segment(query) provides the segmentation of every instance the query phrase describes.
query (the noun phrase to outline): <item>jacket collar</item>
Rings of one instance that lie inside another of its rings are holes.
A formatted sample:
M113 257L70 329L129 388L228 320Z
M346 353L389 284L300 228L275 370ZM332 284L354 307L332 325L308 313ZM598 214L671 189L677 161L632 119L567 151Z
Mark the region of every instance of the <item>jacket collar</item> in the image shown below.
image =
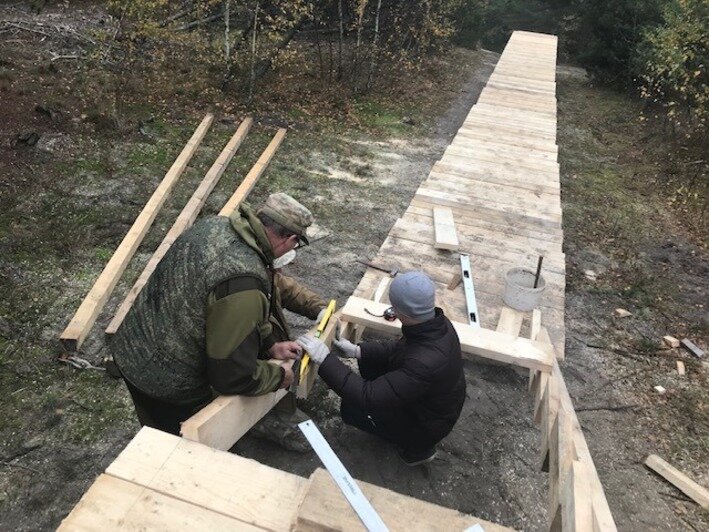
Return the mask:
M258 254L262 260L269 268L273 268L273 262L275 258L273 250L262 223L248 204L242 203L230 216L230 221L234 230L244 242Z
M446 318L441 308L436 307L434 318L424 322L414 325L402 325L402 335L408 340L412 340L421 341L439 338L447 332Z

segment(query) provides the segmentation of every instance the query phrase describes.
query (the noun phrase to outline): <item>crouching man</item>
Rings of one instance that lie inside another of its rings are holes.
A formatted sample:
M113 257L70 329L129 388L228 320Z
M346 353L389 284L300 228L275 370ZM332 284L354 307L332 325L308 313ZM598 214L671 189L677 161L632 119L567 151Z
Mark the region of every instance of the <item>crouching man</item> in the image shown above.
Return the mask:
M319 374L326 384L342 398L341 413L344 422L395 444L399 455L406 464L412 466L434 460L436 453L436 444L451 432L460 414L464 402L466 385L463 371L460 342L455 330L440 308L435 307L435 285L424 273L413 271L396 277L390 285L389 297L396 314L402 324L402 339L383 342L371 341L355 345L345 339L335 340L335 345L343 352L343 357L357 358L360 372L359 376L335 356L331 356L328 347L320 340L307 336L301 336L296 340L310 355L313 361L320 364Z

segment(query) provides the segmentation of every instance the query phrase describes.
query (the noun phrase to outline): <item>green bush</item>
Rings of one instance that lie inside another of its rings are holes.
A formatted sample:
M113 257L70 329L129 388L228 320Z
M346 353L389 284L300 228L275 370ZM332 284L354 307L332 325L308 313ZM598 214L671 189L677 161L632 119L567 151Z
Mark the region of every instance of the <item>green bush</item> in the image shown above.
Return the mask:
M639 46L636 61L636 68L639 73L641 95L651 104L661 106L674 125L685 126L688 132L703 132L706 126L709 101L709 76L706 71L709 60L709 5L706 0L673 0L666 5L663 14L663 24L646 32Z

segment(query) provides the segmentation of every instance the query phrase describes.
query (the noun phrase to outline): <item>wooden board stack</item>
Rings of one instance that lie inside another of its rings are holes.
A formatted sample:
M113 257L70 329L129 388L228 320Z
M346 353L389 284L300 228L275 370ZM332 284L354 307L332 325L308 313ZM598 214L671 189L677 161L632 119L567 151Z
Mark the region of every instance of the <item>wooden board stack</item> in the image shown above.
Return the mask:
M297 530L355 530L362 526L360 521L327 472L318 468L309 479L262 465L255 461L215 449L149 428L143 428L118 457L94 483L59 527L59 531L94 530L258 530L282 531ZM439 531L464 530L477 524L491 532L503 532L511 529L359 481L361 488L391 530Z

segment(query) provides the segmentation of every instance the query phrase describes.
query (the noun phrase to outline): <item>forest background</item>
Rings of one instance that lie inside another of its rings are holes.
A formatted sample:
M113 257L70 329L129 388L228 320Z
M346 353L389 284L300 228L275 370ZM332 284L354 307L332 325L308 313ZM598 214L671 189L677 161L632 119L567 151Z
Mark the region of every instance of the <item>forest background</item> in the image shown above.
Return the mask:
M97 36L98 44L88 55L100 65L86 69L88 83L96 86L96 120L121 130L130 122L135 98L152 99L192 98L197 92L202 101L212 95L214 105L224 104L224 93L232 95L231 107L249 105L253 109L283 107L293 120L316 115L321 122L349 120L360 96L397 90L397 81L413 70L424 68L426 59L455 45L500 51L513 28L560 35L559 61L584 66L597 82L637 95L644 103L640 120L652 120L652 127L679 144L691 164L707 146L704 133L709 105L708 45L709 4L702 0L532 0L427 0L419 2L396 0L261 1L217 0L109 0L109 12L113 18ZM125 69L163 73L163 68L145 68L159 63L181 73L184 82L175 85L176 94L149 91L150 81L142 89L134 86L136 77L122 75ZM693 178L672 184L677 204L700 214L696 229L703 230L707 181ZM38 10L45 2L33 0Z

